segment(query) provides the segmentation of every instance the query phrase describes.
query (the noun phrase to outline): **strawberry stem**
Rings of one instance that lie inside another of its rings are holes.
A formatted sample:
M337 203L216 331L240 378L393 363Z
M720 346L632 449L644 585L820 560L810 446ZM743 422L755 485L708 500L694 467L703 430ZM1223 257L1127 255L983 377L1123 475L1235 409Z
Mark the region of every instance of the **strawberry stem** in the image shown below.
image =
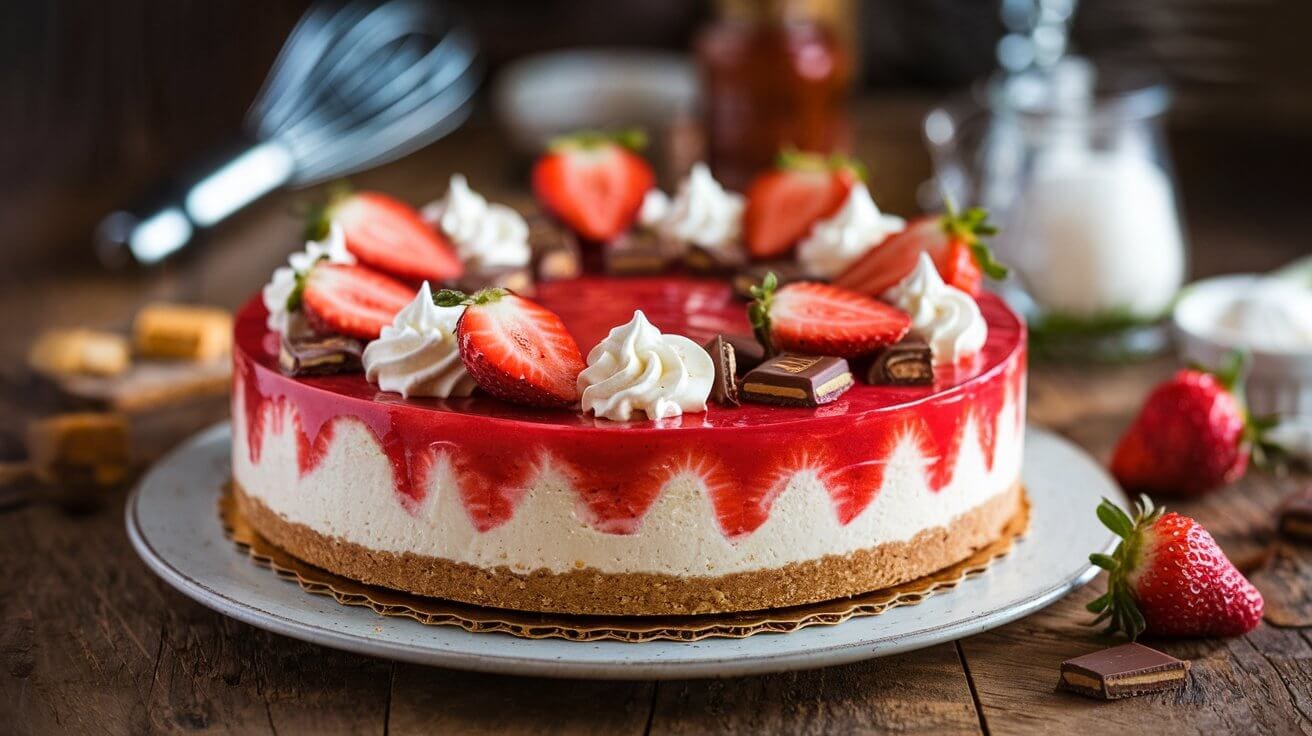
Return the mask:
M453 307L469 304L469 296L463 292L455 289L441 289L432 295L434 305L442 307Z
M773 356L775 352L771 337L771 330L770 311L778 284L777 275L772 271L766 274L760 285L750 287L749 291L753 299L748 308L748 316L756 338L763 348L767 357Z
M553 152L566 150L593 149L613 144L635 152L641 151L648 146L648 136L643 129L634 127L614 131L594 130L583 130L552 138L548 144L548 150Z
M1089 625L1097 625L1107 622L1106 633L1124 632L1133 641L1146 629L1146 623L1138 605L1129 577L1140 564L1146 533L1161 517L1165 509L1154 505L1149 497L1141 495L1134 517L1107 499L1103 499L1096 512L1099 519L1122 540L1111 555L1094 553L1089 556L1089 562L1109 572L1107 592L1087 605L1085 610L1098 615Z
M984 274L995 280L1005 279L1010 270L997 259L988 246L980 238L993 236L1000 232L998 228L988 221L989 214L987 210L981 207L971 207L959 213L952 198L945 194L944 199L946 213L941 220L944 231L952 238L958 238L967 244L976 263Z
M838 153L826 155L814 152L803 151L793 147L788 147L780 150L775 159L775 167L782 170L816 172L829 172L846 171L850 172L862 181L868 181L868 169L862 162L854 157Z
M326 195L322 200L312 203L305 211L306 222L303 236L308 240L322 240L329 234L332 218L332 212L336 205L351 196L353 190L348 180L342 179L329 184L326 189Z
M1252 464L1260 469L1278 471L1283 470L1288 458L1287 450L1267 436L1269 431L1279 424L1279 416L1254 417L1249 413L1243 389L1243 382L1251 361L1249 352L1235 348L1227 353L1221 366L1215 369L1196 363L1190 363L1190 369L1211 375L1229 392L1234 396L1243 411L1245 426L1241 441L1248 446Z

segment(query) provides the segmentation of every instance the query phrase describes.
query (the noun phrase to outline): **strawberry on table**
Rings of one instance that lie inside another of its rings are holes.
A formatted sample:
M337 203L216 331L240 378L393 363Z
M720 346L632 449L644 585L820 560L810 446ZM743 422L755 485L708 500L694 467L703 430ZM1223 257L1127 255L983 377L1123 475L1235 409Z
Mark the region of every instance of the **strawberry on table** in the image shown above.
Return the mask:
M308 323L319 331L331 332L367 340L376 339L383 327L392 323L396 314L413 299L414 289L392 278L363 266L321 262L313 266L305 276L298 297L300 306L304 308Z
M808 233L816 222L833 215L841 208L854 184L864 178L864 168L853 159L840 156L825 157L820 154L786 151L779 155L775 168L758 175L748 188L743 228L746 247L754 259L765 259L783 257Z
M881 302L854 292L816 282L794 282L779 288L775 276L771 271L760 286L751 288L754 300L749 306L748 314L758 339L768 353L789 352L852 358L870 353L881 346L897 342L911 329L911 319L906 313Z
M335 222L342 228L348 250L363 264L408 281L447 281L461 276L462 265L451 246L442 235L425 223L418 212L407 204L387 195L375 192L348 192L334 195L327 205L313 216L308 228L310 237L316 239L327 233L329 223Z
M1241 635L1256 628L1264 612L1263 596L1234 566L1207 531L1193 519L1155 507L1147 496L1141 496L1134 518L1105 498L1097 510L1098 518L1122 539L1112 555L1091 554L1090 561L1109 572L1107 593L1087 605L1088 611L1099 614L1092 624L1107 622L1107 633L1122 631L1134 640L1142 633L1159 636L1193 637Z
M981 208L970 208L958 214L949 202L947 213L940 215L925 216L912 220L904 230L889 237L880 245L870 250L833 280L835 285L876 297L899 282L914 270L921 252L928 252L944 281L974 296L979 294L983 274L995 279L1005 278L1008 270L998 262L980 238L995 234L998 230L987 221L987 212Z
M1112 475L1127 489L1165 494L1199 495L1237 480L1244 475L1253 456L1262 464L1280 449L1265 439L1264 432L1274 424L1273 420L1255 420L1250 417L1234 389L1244 366L1243 356L1234 354L1226 368L1215 373L1194 368L1182 369L1151 392L1135 420L1118 442L1111 464Z
M433 296L439 306L467 306L457 325L457 340L462 361L476 384L486 392L506 401L540 407L563 407L579 402L577 378L586 365L578 346L556 313L502 288L488 288L471 295L444 289Z
M635 152L645 146L645 136L637 130L614 134L583 132L556 139L534 165L531 176L534 193L544 208L580 236L594 242L610 241L628 230L636 218L645 196L655 183L651 166Z

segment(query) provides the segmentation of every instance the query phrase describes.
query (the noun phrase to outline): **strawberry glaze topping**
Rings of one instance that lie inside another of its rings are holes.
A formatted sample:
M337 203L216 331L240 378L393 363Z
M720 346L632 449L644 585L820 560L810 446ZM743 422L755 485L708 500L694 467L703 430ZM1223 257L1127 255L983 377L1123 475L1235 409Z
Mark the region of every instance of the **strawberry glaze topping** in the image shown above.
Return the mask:
M999 414L1010 399L1022 417L1025 357L1023 324L995 296L984 294L979 303L989 325L988 343L972 363L938 367L933 387L856 386L834 403L817 409L711 405L709 412L656 421L612 422L571 410L532 409L481 396L461 399L405 399L378 390L359 374L292 379L277 372L277 337L266 330L264 305L254 299L237 316L234 402L243 402L250 462L258 464L266 426L277 434L292 421L298 441L298 463L302 476L317 468L332 441L336 419L353 418L368 428L391 463L398 499L410 511L422 500L433 472L452 472L472 524L482 532L508 522L525 491L541 473L553 473L577 492L580 517L602 532L633 534L668 482L683 477L703 482L723 533L731 539L749 534L765 522L774 500L798 472L814 473L831 495L838 520L846 525L873 501L893 451L908 434L918 443L927 461L926 476L933 491L951 482L967 423L975 423L986 464L992 468ZM640 307L659 328L702 342L717 333L750 334L743 305L723 282L679 276L616 280L594 277L542 284L537 301L559 314L582 347L593 345Z

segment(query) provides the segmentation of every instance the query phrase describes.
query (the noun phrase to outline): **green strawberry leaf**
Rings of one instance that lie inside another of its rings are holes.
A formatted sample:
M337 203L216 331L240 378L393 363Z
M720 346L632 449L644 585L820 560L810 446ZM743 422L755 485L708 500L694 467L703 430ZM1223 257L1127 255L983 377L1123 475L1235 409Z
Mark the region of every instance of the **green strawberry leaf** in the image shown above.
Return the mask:
M752 286L749 291L754 300L748 305L748 316L756 338L763 348L767 357L773 356L775 352L771 337L770 310L778 283L777 275L772 271L767 273L759 286Z
M1099 519L1110 530L1123 539L1130 537L1134 529L1134 523L1125 511L1104 497L1096 512Z

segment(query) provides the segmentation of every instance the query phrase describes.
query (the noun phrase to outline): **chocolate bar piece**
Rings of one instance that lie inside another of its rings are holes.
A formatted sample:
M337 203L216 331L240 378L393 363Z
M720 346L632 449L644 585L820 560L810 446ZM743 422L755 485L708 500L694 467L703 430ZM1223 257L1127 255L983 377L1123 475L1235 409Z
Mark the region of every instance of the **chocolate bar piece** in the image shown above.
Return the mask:
M684 261L690 270L700 273L711 274L718 274L725 273L741 264L744 259L741 245L732 245L721 251L712 251L697 245L689 245L684 255Z
M642 230L633 230L604 245L605 270L612 275L649 275L658 273L664 270L669 260L668 252L660 236L650 231Z
M534 271L539 280L555 280L577 278L583 271L581 251L577 236L572 232L542 217L530 218L529 242L533 253Z
M1109 700L1175 689L1183 686L1188 678L1189 662L1136 643L1129 643L1070 659L1061 664L1059 687L1087 696Z
M746 400L789 406L803 406L812 407L831 402L851 387L855 383L846 359L828 356L813 356L783 353L765 361L744 377L740 395Z
M28 354L29 365L36 372L50 376L80 375L111 376L120 374L127 370L130 364L130 349L127 339L120 334L84 329L58 329L43 333L32 346Z
M921 338L909 335L898 342L884 347L874 355L867 374L867 382L874 385L930 385L935 380L931 347Z
M338 335L312 335L297 337L283 337L280 345L279 366L283 373L290 376L324 375L348 372L357 372L362 370L361 358L364 346L360 340Z
M741 375L759 366L765 359L764 349L754 336L730 335L721 335L722 339L734 347L736 371Z
M807 280L808 276L799 264L790 260L782 260L750 263L739 270L732 278L732 285L736 293L743 298L752 298L750 292L751 287L759 285L769 272L775 273L779 286L792 282Z
M141 357L168 359L207 360L220 358L230 353L233 333L233 319L229 313L217 308L175 304L158 303L147 306L137 313L133 329L136 350Z
M711 356L714 367L714 379L709 398L719 403L736 406L740 404L737 385L737 371L734 345L722 336L715 336L703 346Z
M1312 540L1312 484L1286 498L1280 505L1278 509L1278 529L1281 534L1292 539L1305 540Z
M503 287L523 296L532 296L534 292L534 280L532 270L527 266L505 266L486 268L471 264L458 281L457 288L471 294L485 288L494 287Z

